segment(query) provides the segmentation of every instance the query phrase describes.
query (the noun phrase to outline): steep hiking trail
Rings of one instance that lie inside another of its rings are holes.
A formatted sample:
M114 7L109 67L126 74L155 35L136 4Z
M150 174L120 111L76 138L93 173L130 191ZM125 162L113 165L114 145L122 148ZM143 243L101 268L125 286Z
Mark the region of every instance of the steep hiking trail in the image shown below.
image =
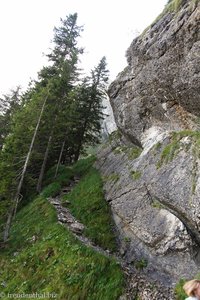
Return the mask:
M57 213L57 219L59 223L70 230L74 237L80 241L81 243L95 251L107 257L115 260L121 267L125 276L126 280L126 286L125 293L118 299L123 300L131 300L136 299L147 300L151 299L155 300L160 299L160 297L164 300L172 300L176 298L174 298L172 289L167 287L163 287L159 282L149 280L140 267L136 267L117 251L111 251L102 247L98 245L84 234L84 230L86 226L74 217L70 210L70 202L67 200L63 201L63 197L71 193L81 180L81 177L74 176L71 180L67 186L65 186L57 196L47 198L47 199L55 209Z
M83 234L83 229L84 231L85 226L74 217L70 212L70 210L62 205L62 200L61 200L63 196L71 192L75 185L79 182L79 178L75 177L70 183L67 187L63 188L60 194L54 198L50 197L48 200L54 207L56 210L57 214L58 222L69 229L77 239L83 243L85 245L91 248L97 252L102 254L108 257L110 257L110 255L109 250L105 250L99 246L94 244L94 242L93 242ZM66 200L65 203L69 204Z

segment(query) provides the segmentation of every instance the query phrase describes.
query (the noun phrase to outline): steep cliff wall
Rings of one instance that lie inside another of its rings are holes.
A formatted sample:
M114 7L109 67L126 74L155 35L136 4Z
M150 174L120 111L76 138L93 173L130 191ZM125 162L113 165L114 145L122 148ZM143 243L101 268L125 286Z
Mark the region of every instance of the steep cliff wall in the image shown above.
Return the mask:
M158 279L169 285L173 284L181 277L192 277L198 272L200 264L200 150L199 118L200 114L200 1L190 1L182 1L182 5L178 11L168 11L144 33L133 41L127 52L128 65L125 69L110 86L109 91L110 99L119 133L113 136L110 142L102 148L99 154L97 164L103 175L106 198L110 203L120 236L121 253L130 261L136 264L141 261L145 266L144 270L150 277Z
M130 47L127 51L127 56L128 66L111 85L109 91L110 99L115 115L117 126L134 141L140 145L143 133L154 125L161 127L162 131L185 128L192 129L196 128L196 120L200 115L200 66L199 62L200 58L200 12L199 6L193 4L193 1L186 1L186 4L177 12L168 12L157 22L144 33L133 41Z

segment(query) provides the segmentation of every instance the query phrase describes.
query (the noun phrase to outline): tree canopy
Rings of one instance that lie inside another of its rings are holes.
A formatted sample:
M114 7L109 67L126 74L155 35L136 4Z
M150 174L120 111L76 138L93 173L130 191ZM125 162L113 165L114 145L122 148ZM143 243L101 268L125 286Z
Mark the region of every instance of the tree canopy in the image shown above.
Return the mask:
M47 55L50 63L38 72L38 79L32 82L24 93L21 94L19 88L14 91L9 95L3 97L0 102L4 108L3 113L0 117L0 171L1 175L0 182L0 216L1 232L5 227L5 222L7 218L7 225L14 216L16 210L21 199L26 199L31 193L40 192L45 172L53 165L65 164L78 160L80 155L83 153L86 146L98 143L100 139L101 125L104 115L102 102L106 95L106 87L108 80L108 72L106 64L106 57L102 58L97 66L91 71L90 75L82 78L78 65L83 49L78 46L78 40L83 29L82 27L77 25L77 14L67 16L63 21L61 18L61 26L54 29L53 47ZM24 204L26 200L22 200L20 205Z

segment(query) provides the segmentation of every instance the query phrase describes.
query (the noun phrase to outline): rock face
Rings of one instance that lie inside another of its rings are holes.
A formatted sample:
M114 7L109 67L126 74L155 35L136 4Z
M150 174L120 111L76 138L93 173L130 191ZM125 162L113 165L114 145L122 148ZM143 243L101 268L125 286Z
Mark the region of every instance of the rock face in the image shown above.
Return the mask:
M140 145L143 133L153 126L161 127L163 131L168 130L176 130L185 128L192 129L196 128L196 121L200 115L200 12L199 3L196 7L191 0L186 3L177 13L166 13L162 18L143 34L134 40L127 52L128 66L111 85L109 91L110 99L118 128L134 142Z
M190 278L199 272L200 263L200 142L199 126L200 108L200 2L188 1L176 12L167 12L143 34L134 40L127 52L128 65L112 84L109 89L110 100L113 108L116 123L120 134L114 135L109 143L102 148L98 155L97 167L101 170L104 180L104 186L106 198L110 203L115 221L119 232L121 251L133 264L139 264L150 277L157 279L168 285L174 285L181 277Z

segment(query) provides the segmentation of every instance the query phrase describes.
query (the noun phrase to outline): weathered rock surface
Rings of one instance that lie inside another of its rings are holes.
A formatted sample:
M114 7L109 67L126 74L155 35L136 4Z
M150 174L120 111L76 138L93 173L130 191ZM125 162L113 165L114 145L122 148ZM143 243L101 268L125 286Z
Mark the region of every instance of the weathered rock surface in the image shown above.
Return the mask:
M122 135L118 140L114 138L108 145L103 147L98 155L97 167L101 170L104 180L104 186L106 198L110 203L120 237L121 253L134 264L145 264L144 271L149 277L162 281L166 285L174 285L181 277L190 278L199 272L200 260L200 157L198 148L200 144L200 135L191 132L199 129L200 103L200 2L194 6L194 1L184 1L183 7L176 13L166 13L163 17L141 36L134 40L127 52L128 66L110 86L109 93L117 125ZM181 131L180 135L172 136L171 131ZM141 153L133 149L136 145L141 148ZM139 153L137 159L132 155L135 151Z
M183 1L187 3L178 12L168 13L152 26L143 34L134 40L127 52L128 65L125 69L110 86L109 93L111 104L113 108L116 123L119 129L137 144L141 145L142 137L145 131L155 125L163 131L168 130L177 130L185 128L192 129L198 127L196 122L200 114L200 2L196 7L193 1Z
M182 277L187 278L196 274L199 269L200 221L200 207L199 202L200 184L200 180L195 178L200 178L199 169L200 160L194 155L194 145L191 137L188 138L187 148L183 137L177 144L177 151L171 159L169 157L162 161L162 154L164 150L171 143L170 136L164 138L162 142L152 147L147 153L145 148L136 159L132 159L130 155L132 148L124 148L124 144L117 145L116 140L99 152L97 166L100 169L104 179L104 186L106 199L110 202L114 219L118 229L120 237L121 253L125 255L128 261L135 263L145 260L147 262L147 266L144 270L151 278L160 280L164 283L170 285L176 282ZM196 173L193 172L195 167ZM121 146L122 151L119 150Z

